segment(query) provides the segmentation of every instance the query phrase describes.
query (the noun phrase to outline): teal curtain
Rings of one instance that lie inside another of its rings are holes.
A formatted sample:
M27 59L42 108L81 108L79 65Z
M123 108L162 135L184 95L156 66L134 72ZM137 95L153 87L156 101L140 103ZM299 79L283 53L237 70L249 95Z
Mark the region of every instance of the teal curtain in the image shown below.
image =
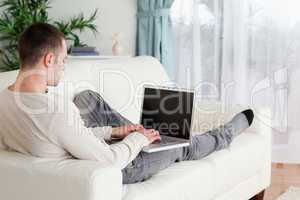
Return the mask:
M166 69L170 76L172 73L173 62L172 33L170 17L170 8L174 0L137 0L138 5L137 22L137 40L136 55L146 55L153 56L160 60L163 65Z

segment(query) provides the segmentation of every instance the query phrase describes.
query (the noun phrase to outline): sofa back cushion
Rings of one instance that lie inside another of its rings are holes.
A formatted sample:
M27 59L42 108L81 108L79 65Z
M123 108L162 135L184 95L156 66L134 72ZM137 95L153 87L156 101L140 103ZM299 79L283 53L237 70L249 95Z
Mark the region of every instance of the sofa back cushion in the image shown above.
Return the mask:
M194 106L193 121L193 129L192 127L193 132L197 133L198 134L202 134L208 131L218 127L228 122L237 114L244 110L248 109L249 107L250 106L242 105L236 105L224 104L219 101L207 101L196 100L196 102Z
M159 61L151 57L136 57L138 58L118 59L113 62L110 60L104 61L94 66L92 75L98 91L112 107L118 111L130 120L135 123L139 122L142 101L143 99L143 87L145 84L160 85L170 85L170 80L163 67L159 62Z
M15 80L17 76L18 70L14 70L14 71L5 72L1 72L0 75L0 91L4 90L6 88L15 81Z
M15 71L5 72L0 73L0 91L1 91L7 88L7 86L13 83L17 75L18 71L16 69ZM3 145L1 133L0 136L0 149L5 149L7 148Z
M163 67L158 60L152 57L144 56L139 57L135 57L108 59L96 60L86 59L70 59L66 67L64 80L55 88L51 88L63 93L68 98L73 99L73 96L84 90L89 89L100 93L103 98L116 110L131 121L135 123L139 122L143 89L143 84L166 85L170 85L170 80Z

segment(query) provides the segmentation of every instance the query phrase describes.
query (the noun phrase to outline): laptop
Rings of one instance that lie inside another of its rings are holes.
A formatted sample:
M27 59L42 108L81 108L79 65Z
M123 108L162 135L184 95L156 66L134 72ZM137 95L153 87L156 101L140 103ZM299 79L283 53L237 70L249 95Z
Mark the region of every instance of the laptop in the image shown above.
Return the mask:
M154 129L160 132L161 137L161 141L157 141L153 143L146 147L144 147L142 151L150 153L161 151L188 146L190 145L191 135L191 129L193 114L194 93L192 90L158 86L157 88L156 86L144 85L144 91L143 100L140 119L140 123L147 129Z

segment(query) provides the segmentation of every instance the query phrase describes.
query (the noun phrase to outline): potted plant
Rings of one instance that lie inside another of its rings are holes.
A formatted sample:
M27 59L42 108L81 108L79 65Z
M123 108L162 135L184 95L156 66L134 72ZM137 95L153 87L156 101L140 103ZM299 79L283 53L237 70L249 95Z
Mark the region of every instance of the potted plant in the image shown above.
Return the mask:
M86 19L82 13L78 15L73 17L69 20L61 21L55 21L50 18L47 11L50 7L50 0L4 0L0 5L0 7L3 11L0 17L0 54L2 63L0 67L0 71L7 71L14 70L19 68L19 60L17 50L18 41L21 34L27 27L34 23L39 22L43 22L51 24L55 26L64 33L67 41L71 42L71 45L76 47L79 46L86 46L80 39L78 35L81 31L89 30L96 34L97 30L94 22L97 16L98 9L96 9L91 16Z

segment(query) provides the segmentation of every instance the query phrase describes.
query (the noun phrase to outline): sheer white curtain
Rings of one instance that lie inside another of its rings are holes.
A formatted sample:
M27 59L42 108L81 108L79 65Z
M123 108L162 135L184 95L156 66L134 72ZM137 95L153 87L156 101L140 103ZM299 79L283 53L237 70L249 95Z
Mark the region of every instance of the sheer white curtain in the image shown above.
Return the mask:
M223 52L224 56L222 69L222 82L228 83L232 81L233 87L224 92L224 98L235 101L238 103L246 103L254 105L261 105L270 107L272 114L272 125L274 133L287 134L283 137L288 137L288 106L290 73L298 69L299 60L299 47L300 43L299 26L300 15L297 9L299 2L290 0L289 1L281 0L275 1L269 0L231 0L224 4L224 35Z
M231 104L235 103L269 107L272 113L271 119L274 132L274 145L288 145L291 141L289 128L298 126L299 122L291 121L288 117L291 112L295 116L300 114L300 110L297 105L288 105L289 100L296 92L290 90L300 83L290 81L292 75L299 71L300 57L300 14L299 10L300 2L292 0L192 0L175 0L171 14L175 35L175 49L177 62L175 80L183 86L198 87L198 92L203 97L220 99L225 103Z
M190 0L175 0L171 9L171 16L174 33L174 46L176 63L175 66L175 73L174 80L182 87L191 87L197 89L199 97L214 99L219 98L219 72L221 53L220 43L221 31L220 26L223 25L219 23L221 18L222 12L219 12L220 4L221 0L205 0L200 1Z

